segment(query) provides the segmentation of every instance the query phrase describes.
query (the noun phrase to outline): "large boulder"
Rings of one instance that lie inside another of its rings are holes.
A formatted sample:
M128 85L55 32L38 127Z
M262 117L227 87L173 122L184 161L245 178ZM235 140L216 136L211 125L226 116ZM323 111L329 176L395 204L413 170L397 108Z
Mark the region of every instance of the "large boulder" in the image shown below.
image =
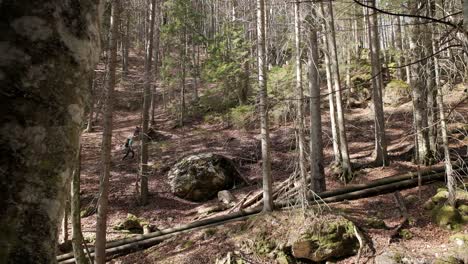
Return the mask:
M385 105L394 106L398 106L407 102L411 101L410 93L411 89L409 88L408 84L401 80L391 80L387 85L384 90L383 102Z
M172 192L178 197L192 201L206 201L216 196L219 191L232 188L235 184L241 182L239 173L232 161L228 158L218 154L206 153L187 156L173 166L168 175Z
M356 253L359 247L359 242L355 234L355 227L352 222L342 217L336 217L325 221L317 222L308 226L303 230L301 230L298 239L292 243L292 253L295 258L302 259L307 259L316 262L324 262L322 261L337 259L353 255Z

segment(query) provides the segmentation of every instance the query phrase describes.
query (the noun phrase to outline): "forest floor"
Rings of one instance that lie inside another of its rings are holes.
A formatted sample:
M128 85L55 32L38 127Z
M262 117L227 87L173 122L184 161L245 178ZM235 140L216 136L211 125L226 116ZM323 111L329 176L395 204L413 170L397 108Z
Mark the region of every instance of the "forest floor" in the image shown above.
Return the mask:
M121 147L127 136L132 135L134 128L140 125L140 110L130 111L129 102L141 102L143 66L133 66L126 81L121 81L117 88L116 108L114 112L114 125L108 220L108 239L112 240L128 236L120 231L113 230L113 226L130 213L147 220L158 228L162 229L193 221L199 207L217 203L217 198L204 203L194 203L176 197L171 193L166 174L171 166L186 155L203 152L215 152L232 158L243 175L251 180L252 185L231 191L238 200L249 192L261 188L261 160L259 130L241 130L221 125L208 125L199 120L189 120L185 126L177 128L175 118L159 104L156 110L156 130L165 136L164 140L150 143L150 163L154 171L149 179L149 204L145 206L138 205L138 175L139 151L136 146L136 158L122 161L123 152ZM236 249L224 234L200 240L201 231L168 240L152 248L117 259L113 263L210 263ZM351 183L364 183L377 179L417 170L411 160L412 144L413 146L411 103L407 103L397 108L385 107L385 114L391 162L387 168L362 168ZM412 223L409 229L413 237L408 240L399 240L395 245L411 252L421 254L441 254L450 248L449 236L453 233L431 224L429 212L422 210L422 205L435 191L440 184L422 186L420 198L417 188L401 191L402 197L417 197L407 204ZM365 164L370 162L374 144L372 111L368 108L346 109L346 115L350 153L353 163ZM96 123L94 132L83 134L82 171L82 203L84 207L95 204L98 191L100 167L100 149L102 133L102 123ZM391 193L370 198L334 204L330 210L344 211L358 222L370 217L381 218L389 228L398 225L402 217ZM294 172L296 158L294 132L292 123L271 128L272 152L272 173L275 184L285 180ZM463 97L463 89L453 91L446 104L457 107L451 113L452 121L467 124L468 112L468 102L459 105L457 100ZM333 160L329 113L323 107L324 153L326 166ZM372 239L377 252L381 252L388 247L389 229L370 229L366 231ZM451 139L452 152L468 158L468 137ZM95 237L96 214L82 219L84 236L91 240ZM345 186L339 180L331 177L327 169L327 189L336 189ZM136 56L132 56L130 65L143 65ZM353 263L354 258L341 260L341 263ZM231 224L218 229L230 229ZM188 244L183 241L195 241ZM466 226L463 232L468 232Z

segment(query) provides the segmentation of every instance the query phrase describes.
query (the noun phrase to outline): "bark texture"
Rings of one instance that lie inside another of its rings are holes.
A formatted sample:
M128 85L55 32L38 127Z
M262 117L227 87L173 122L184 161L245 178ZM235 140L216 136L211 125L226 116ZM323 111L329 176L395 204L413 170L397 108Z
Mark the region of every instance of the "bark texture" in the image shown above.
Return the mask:
M296 112L296 124L297 136L298 154L300 174L302 180L303 187L302 185L303 192L302 201L305 201L307 192L307 173L305 151L306 144L305 142L304 119L304 104L303 102L304 98L302 82L301 44L301 33L300 2L295 2L294 8L295 20L294 18L295 38L295 60L296 82L296 98L295 102Z
M141 148L140 180L141 180L140 184L141 204L147 204L148 200L148 178L149 174L148 163L148 144L149 138L147 137L149 128L149 114L151 99L151 73L152 67L153 45L154 26L155 16L156 0L152 0L151 3L150 19L149 17L150 25L147 40L144 81L144 93L143 104L142 125Z
M371 42L369 46L371 47L372 76L376 76L372 80L373 94L372 92L373 110L374 115L375 145L374 160L376 164L384 166L388 164L387 145L384 116L383 104L382 100L383 80L380 55L380 47L377 12L372 9L369 21L369 38ZM375 8L375 0L370 3Z
M114 0L112 3L110 29L110 35L108 69L106 81L106 91L104 117L104 127L103 131L101 151L102 171L100 176L98 210L96 224L96 234L95 249L96 247L95 263L100 264L105 263L105 251L106 239L107 217L109 185L109 181L111 166L112 130L113 130L112 122L113 118L113 100L116 74L117 52L118 22L120 18L120 0Z
M55 263L57 226L63 206L65 191L68 184L78 149L79 139L84 118L84 109L89 97L88 76L94 68L99 54L99 19L101 15L100 1L92 0L70 1L48 0L40 1L6 0L0 2L0 97L1 104L0 127L0 263Z
M259 87L260 107L261 137L262 159L263 194L263 211L273 211L272 184L270 154L269 124L268 123L268 111L266 71L265 30L265 13L264 11L265 7L264 0L257 0L257 46L258 52L257 56L258 62L258 81Z
M309 33L309 81L310 103L310 172L312 183L311 189L315 192L323 192L326 188L324 171L323 160L322 126L320 102L320 87L319 64L318 43L317 28L312 24ZM315 16L315 10L312 10L312 15Z
M343 171L343 179L348 182L352 177L352 169L349 154L346 132L345 120L343 106L342 93L341 89L339 67L336 41L334 23L333 5L331 1L327 3L322 3L323 12L322 13L328 16L325 20L326 24L326 36L331 67L331 75L333 82L333 92L335 93L336 105L337 127L339 139L339 145L341 156L340 164Z
M80 147L76 164L76 166L74 169L71 184L70 200L72 231L72 237L73 253L77 264L87 264L89 263L85 255L83 245L84 241L81 228L80 202L80 187L81 165L81 147Z
M410 66L411 67L410 76L410 85L412 89L413 112L415 135L415 161L419 164L429 164L433 161L433 156L430 150L428 123L427 95L426 82L424 78L425 74L425 68L427 61L423 59L427 56L427 51L424 47L422 37L424 36L423 27L419 18L412 18L412 23L415 25L411 28L410 37L410 52L413 61L421 61L421 63L416 63ZM424 1L421 0L411 3L410 10L412 15L419 15L420 11L418 7L422 5Z

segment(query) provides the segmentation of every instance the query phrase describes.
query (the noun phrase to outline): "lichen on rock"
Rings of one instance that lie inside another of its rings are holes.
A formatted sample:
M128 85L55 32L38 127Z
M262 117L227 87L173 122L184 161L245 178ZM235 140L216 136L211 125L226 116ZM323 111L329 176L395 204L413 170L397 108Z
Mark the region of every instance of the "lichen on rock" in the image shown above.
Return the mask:
M235 184L241 182L239 174L232 161L226 157L218 154L207 153L192 155L184 158L174 165L168 174L172 192L177 196L181 198L193 201L205 201L217 195L219 191L232 188Z
M316 222L301 231L299 238L292 243L292 253L295 258L311 260L315 262L319 262L354 255L357 251L359 247L359 243L355 233L355 227L352 222L342 217L336 217L320 222Z

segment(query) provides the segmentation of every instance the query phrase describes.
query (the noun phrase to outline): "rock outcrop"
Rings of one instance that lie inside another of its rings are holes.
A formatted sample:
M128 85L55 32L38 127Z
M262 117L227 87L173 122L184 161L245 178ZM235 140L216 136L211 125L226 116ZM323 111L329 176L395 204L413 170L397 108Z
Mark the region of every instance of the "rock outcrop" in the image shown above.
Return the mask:
M232 161L228 158L219 154L207 153L187 156L173 166L168 175L172 192L178 197L192 201L205 201L210 199L217 195L219 191L230 189L236 184L242 183L239 173Z
M300 232L300 235L298 239L292 243L292 255L298 259L307 259L315 262L319 262L342 258L356 254L359 247L359 242L355 234L355 227L352 222L342 217L336 217L336 218L310 225Z

